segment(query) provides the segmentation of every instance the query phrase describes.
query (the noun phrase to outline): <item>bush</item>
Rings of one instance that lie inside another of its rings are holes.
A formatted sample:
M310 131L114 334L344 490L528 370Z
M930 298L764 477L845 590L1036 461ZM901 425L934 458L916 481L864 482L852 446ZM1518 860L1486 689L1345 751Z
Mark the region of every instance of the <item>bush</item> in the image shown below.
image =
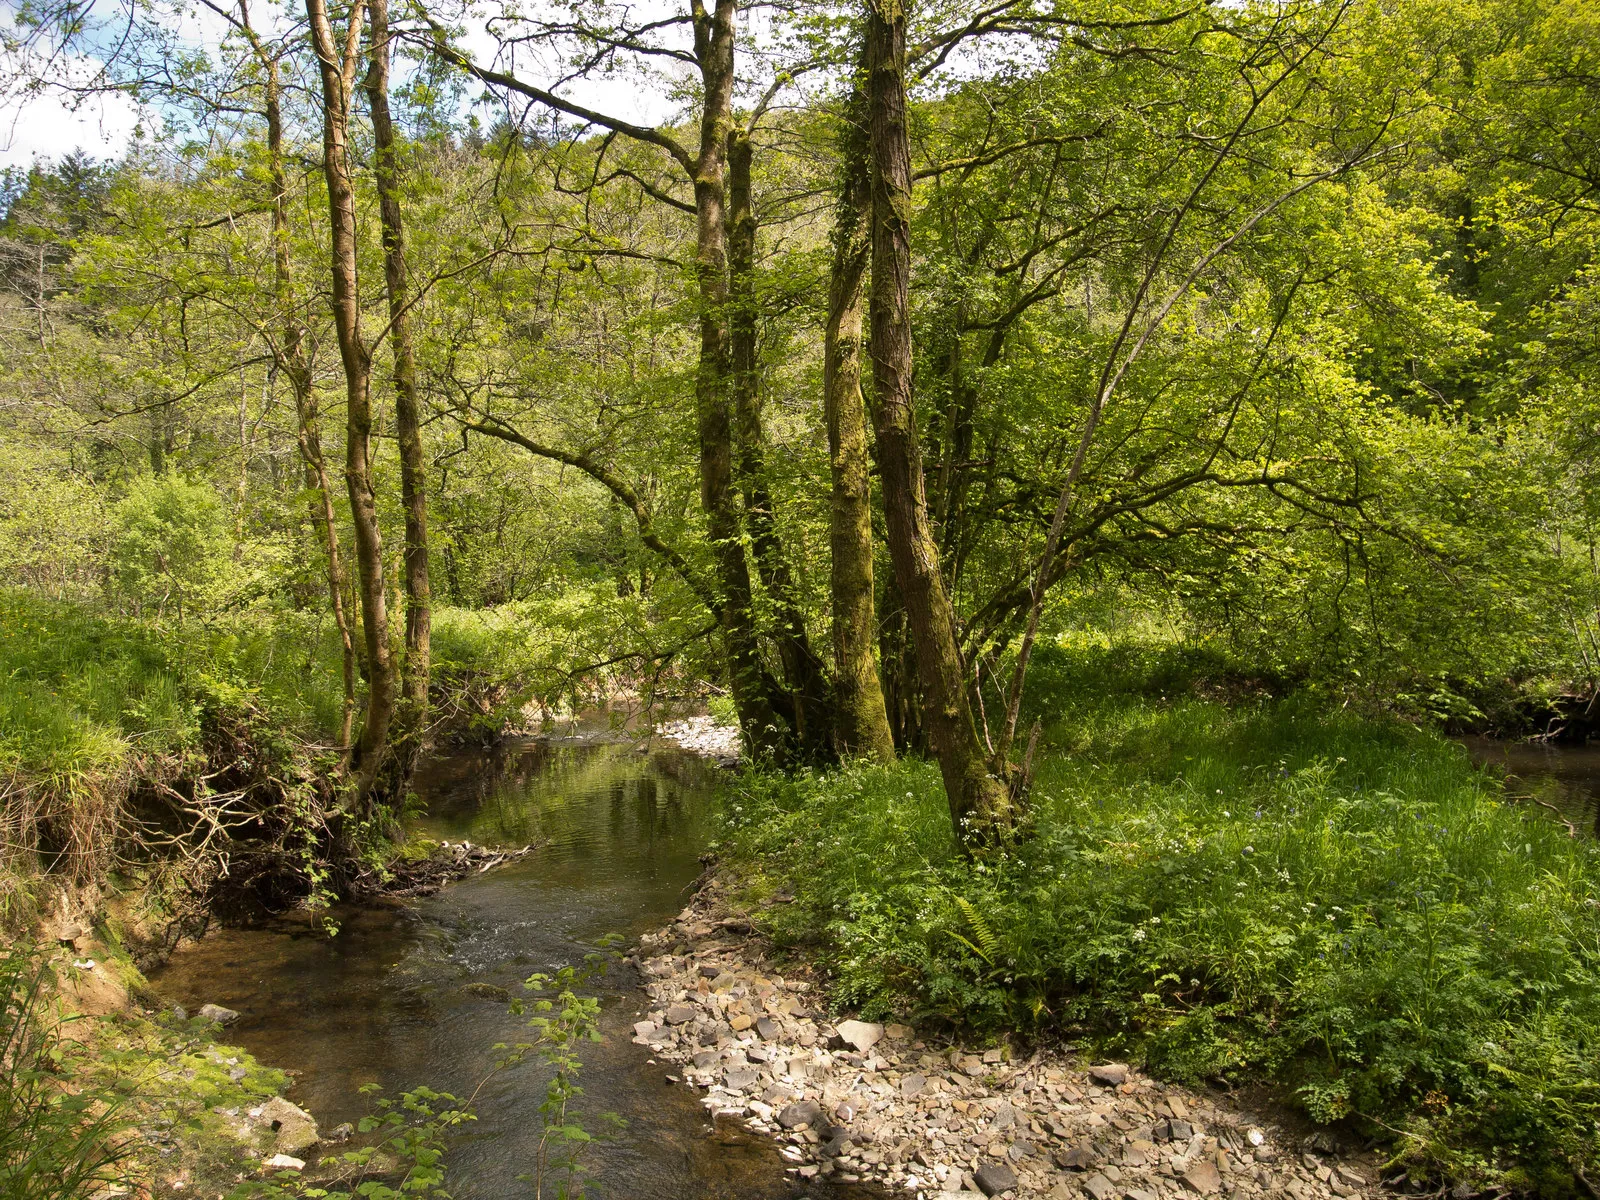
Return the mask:
M971 862L953 848L937 770L917 762L785 780L749 775L726 804L726 850L749 871L753 888L794 887L797 902L770 910L779 942L825 946L837 999L877 1016L899 1013L974 1027L1087 1036L1172 1078L1275 1079L1320 1122L1349 1117L1397 1134L1401 1153L1465 1176L1548 1190L1571 1187L1573 1164L1600 1163L1600 848L1515 807L1446 740L1397 723L1317 714L1296 703L1263 701L1233 708L1194 699L1161 706L1138 701L1076 708L1070 736L1058 734L1038 771L1033 834L1005 853Z

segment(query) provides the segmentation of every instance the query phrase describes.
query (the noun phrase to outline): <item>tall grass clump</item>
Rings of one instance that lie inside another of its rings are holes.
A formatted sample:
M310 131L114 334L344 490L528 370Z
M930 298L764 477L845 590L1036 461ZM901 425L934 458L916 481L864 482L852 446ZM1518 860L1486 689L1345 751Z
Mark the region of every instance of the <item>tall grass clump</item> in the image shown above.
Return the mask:
M70 1083L69 1045L63 1043L48 995L49 968L24 946L0 949L0 1200L73 1200L128 1181L120 1167L127 1155L117 1137L121 1130L118 1096Z
M1447 740L1404 725L1263 699L1233 706L1187 698L1155 703L1128 697L1068 703L1036 778L1034 828L1012 848L974 862L954 848L937 770L916 761L785 780L754 775L735 785L727 801L725 848L757 888L791 888L797 901L770 909L777 939L822 948L834 972L834 996L873 1015L904 1014L977 1028L1086 1037L1174 1079L1275 1080L1318 1121L1353 1119L1395 1143L1399 1157L1464 1177L1559 1193L1600 1159L1600 848L1514 805Z

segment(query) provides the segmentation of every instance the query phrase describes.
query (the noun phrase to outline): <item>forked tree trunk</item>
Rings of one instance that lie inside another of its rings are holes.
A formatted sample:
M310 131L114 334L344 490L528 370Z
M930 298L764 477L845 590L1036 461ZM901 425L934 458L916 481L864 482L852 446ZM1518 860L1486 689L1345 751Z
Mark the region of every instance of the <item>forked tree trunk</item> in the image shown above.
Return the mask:
M772 699L776 690L761 660L753 619L751 583L733 477L731 392L731 348L728 327L728 264L725 215L726 140L732 127L736 0L717 0L709 13L702 0L692 0L696 55L704 82L700 148L693 168L697 223L696 264L699 296L700 348L696 385L702 505L717 566L721 597L720 619L729 667L731 692L751 755L761 761L783 762L788 758L789 732Z
M834 658L837 744L841 756L857 756L883 762L893 761L895 750L880 673L873 654L876 635L870 471L862 387L863 311L862 285L870 255L871 193L865 103L859 84L852 89L841 147L842 179L834 231L827 320L824 332L824 401L831 470L830 519L832 636Z
M405 731L413 752L426 720L430 667L431 600L426 500L426 469L421 434L421 417L409 307L410 300L398 179L397 147L388 94L390 55L388 0L369 0L371 52L365 85L373 124L375 156L374 173L379 197L396 400L396 428L400 454L402 499L405 515L404 581L406 601L406 647L402 678Z
M909 308L910 230L912 194L904 76L906 16L903 0L867 0L868 101L872 172L871 288L870 292L875 432L889 547L916 652L931 746L939 763L956 836L971 846L1003 839L1015 823L1015 810L1007 787L991 775L972 719L953 610L940 573L938 549L930 525L912 396L912 347Z
M368 693L366 713L354 756L362 796L369 795L382 767L395 700L395 674L390 645L380 534L370 468L371 410L370 403L371 357L362 335L358 281L356 205L349 158L350 104L361 44L362 0L353 3L342 47L337 43L324 0L306 0L306 9L321 81L325 178L327 183L330 227L332 307L346 383L346 480L352 515L357 565L356 580L362 610Z
M744 499L745 517L756 564L776 617L775 636L787 686L787 715L791 715L796 748L802 758L816 762L831 751L833 715L825 669L811 646L789 563L776 525L767 476L759 374L754 269L756 225L751 192L752 143L747 131L736 128L729 134L728 151L729 338L737 473Z

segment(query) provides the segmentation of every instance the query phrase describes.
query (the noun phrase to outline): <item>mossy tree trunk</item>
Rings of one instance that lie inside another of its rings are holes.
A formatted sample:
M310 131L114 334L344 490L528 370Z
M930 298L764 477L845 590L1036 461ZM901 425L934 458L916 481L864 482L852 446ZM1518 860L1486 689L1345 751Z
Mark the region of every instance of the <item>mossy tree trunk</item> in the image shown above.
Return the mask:
M872 176L871 280L870 305L876 443L889 548L914 647L925 698L924 715L932 748L940 767L956 836L972 846L1003 839L1015 824L1016 811L1007 786L991 774L972 718L952 605L940 572L939 554L930 523L913 400L913 361L909 306L910 234L912 187L906 116L905 59L906 13L902 0L867 0L867 77Z

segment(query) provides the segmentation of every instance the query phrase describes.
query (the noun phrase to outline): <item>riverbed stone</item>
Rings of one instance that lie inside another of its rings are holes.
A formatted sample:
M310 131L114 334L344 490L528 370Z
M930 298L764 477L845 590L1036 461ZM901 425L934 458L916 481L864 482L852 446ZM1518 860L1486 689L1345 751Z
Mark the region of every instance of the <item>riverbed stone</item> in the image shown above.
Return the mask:
M869 1052L884 1036L884 1026L879 1024L846 1019L837 1026L837 1032L844 1041L862 1054Z
M261 1119L269 1124L277 1133L274 1148L279 1154L298 1155L316 1145L320 1139L314 1117L281 1096L272 1098L261 1107Z
M734 1066L724 1070L724 1084L730 1091L741 1092L748 1090L755 1084L759 1077L757 1070L747 1066Z
M1216 1166L1209 1161L1200 1161L1183 1174L1184 1182L1198 1195L1213 1195L1222 1189L1222 1177Z
M200 1018L224 1025L230 1024L238 1020L240 1015L237 1011L215 1004L208 1003L202 1006L197 1014Z
M973 1173L973 1178L984 1195L992 1197L1014 1189L1018 1186L1018 1177L1011 1167L1003 1162L988 1161L981 1164Z
M815 1127L822 1114L820 1103L811 1099L806 1099L789 1104L782 1109L778 1116L779 1124L788 1130L803 1125Z
M1194 1200L1327 1200L1368 1190L1335 1170L1333 1156L1303 1174L1299 1165L1303 1142L1229 1103L1137 1076L1126 1063L1084 1064L1059 1051L1034 1054L1022 1061L997 1052L896 1026L842 1019L835 1025L816 1015L818 990L802 960L775 972L742 912L722 907L715 875L675 928L641 938L640 958L678 947L646 981L662 1043L646 1042L662 1060L684 1064L690 1085L710 1089L702 1101L713 1112L744 1119L776 1139L798 1179L859 1180L879 1195L921 1194L931 1200L1001 1196L1025 1200ZM715 924L717 935L698 947L681 941L687 928ZM690 1029L667 1023L664 1011L684 1004L697 1014ZM1270 1164L1250 1161L1251 1152L1275 1147L1294 1146ZM1245 1155L1246 1165L1229 1170L1226 1151ZM1377 1158L1357 1156L1352 1165L1378 1170ZM736 980L725 992L710 987L726 975Z
M668 1025L683 1025L695 1019L696 1013L695 1008L687 1004L675 1004L667 1008L664 1019Z

